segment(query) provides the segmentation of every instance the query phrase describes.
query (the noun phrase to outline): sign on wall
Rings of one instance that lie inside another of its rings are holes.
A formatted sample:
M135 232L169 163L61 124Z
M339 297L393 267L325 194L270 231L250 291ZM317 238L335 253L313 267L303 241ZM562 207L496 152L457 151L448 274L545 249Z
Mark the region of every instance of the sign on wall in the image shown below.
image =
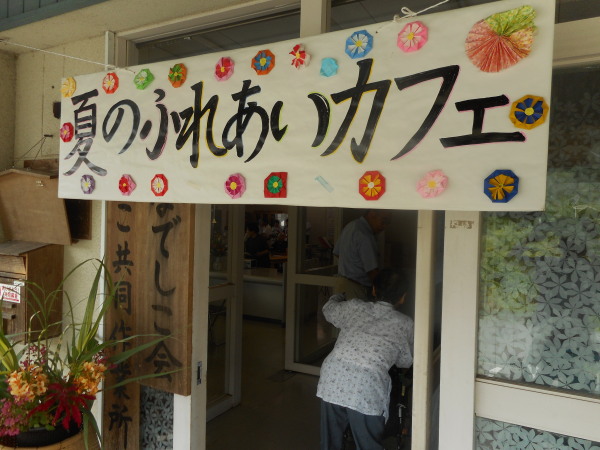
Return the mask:
M370 208L473 210L539 210L544 208L554 21L554 1L505 1L384 23L294 40L65 79L61 89L62 101L59 197L141 202L278 204Z
M191 389L191 278L193 239L193 205L153 202L139 203L123 202L108 202L106 227L107 233L106 258L113 282L118 284L115 308L108 309L105 321L105 335L114 340L123 340L139 334L138 340L152 340L159 336L170 336L130 359L112 367L107 374L107 385L115 385L133 377L151 374L155 376L107 390L104 396L104 411L103 430L104 444L109 448L139 448L140 384L181 395L190 395ZM129 350L133 344L125 340L116 350L122 352Z

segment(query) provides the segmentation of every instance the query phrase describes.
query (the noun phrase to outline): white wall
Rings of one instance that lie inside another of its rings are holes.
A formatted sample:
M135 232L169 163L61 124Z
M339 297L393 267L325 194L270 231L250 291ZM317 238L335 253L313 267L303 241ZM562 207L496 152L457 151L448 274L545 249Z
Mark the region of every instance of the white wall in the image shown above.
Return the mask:
M17 160L24 158L32 159L39 149L39 145L27 153L45 134L53 135L46 140L37 157L39 159L54 159L58 157L60 120L53 117L52 106L53 102L61 100L60 88L63 77L92 73L102 70L101 66L46 53L33 51L16 56L15 72L18 76L14 83L7 83L18 100L14 108L10 108L14 113L14 151L11 155ZM65 247L64 256L64 273L66 274L76 265L89 258L96 258L100 256L101 230L101 202L92 202L91 240L83 240ZM53 52L99 62L104 62L104 36L98 37L47 49ZM88 276L80 275L69 280L65 286L73 301L84 299L93 278L91 265L87 270ZM0 87L0 99L4 99L4 83ZM18 161L18 167L22 167L24 161ZM0 56L0 67L5 66ZM4 119L0 114L0 127ZM0 138L4 136L0 128Z

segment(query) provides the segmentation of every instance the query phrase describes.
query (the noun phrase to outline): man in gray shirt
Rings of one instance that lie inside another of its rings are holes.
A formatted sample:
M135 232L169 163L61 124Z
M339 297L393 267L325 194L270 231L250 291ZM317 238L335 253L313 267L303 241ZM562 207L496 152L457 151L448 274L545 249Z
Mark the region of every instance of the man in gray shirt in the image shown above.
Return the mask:
M368 210L364 215L346 225L334 247L333 254L338 257L338 279L336 285L336 292L343 293L350 299L355 298L368 299L371 294L372 281L378 273L379 265L379 258L376 239L376 235L385 229L390 220L390 212L386 210Z

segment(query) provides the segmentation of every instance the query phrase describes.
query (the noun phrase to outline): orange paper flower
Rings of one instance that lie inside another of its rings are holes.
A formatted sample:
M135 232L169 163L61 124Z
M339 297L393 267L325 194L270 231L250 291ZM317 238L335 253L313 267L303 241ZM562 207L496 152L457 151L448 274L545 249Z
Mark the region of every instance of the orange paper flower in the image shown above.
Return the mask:
M359 193L367 200L378 200L385 192L385 177L378 171L366 171L363 175L359 180Z

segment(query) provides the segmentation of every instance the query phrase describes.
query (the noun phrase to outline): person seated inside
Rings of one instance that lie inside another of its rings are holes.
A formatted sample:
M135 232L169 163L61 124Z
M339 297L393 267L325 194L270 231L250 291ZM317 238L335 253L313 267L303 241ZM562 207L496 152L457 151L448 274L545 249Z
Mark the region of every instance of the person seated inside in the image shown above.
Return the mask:
M402 274L385 268L375 277L373 285L374 301L367 301L356 298L347 300L343 294L334 294L323 307L323 313L327 321L339 328L340 332L333 350L323 362L316 395L321 399L321 450L340 450L344 448L344 432L349 424L357 449L383 449L384 428L389 415L388 408L391 385L389 370L394 365L400 368L409 368L413 362L413 333L414 327L412 319L394 309L404 302L408 288L407 280Z
M259 234L259 229L257 223L249 223L246 228L245 253L245 257L253 260L252 267L270 267L270 262L269 249L266 238Z

